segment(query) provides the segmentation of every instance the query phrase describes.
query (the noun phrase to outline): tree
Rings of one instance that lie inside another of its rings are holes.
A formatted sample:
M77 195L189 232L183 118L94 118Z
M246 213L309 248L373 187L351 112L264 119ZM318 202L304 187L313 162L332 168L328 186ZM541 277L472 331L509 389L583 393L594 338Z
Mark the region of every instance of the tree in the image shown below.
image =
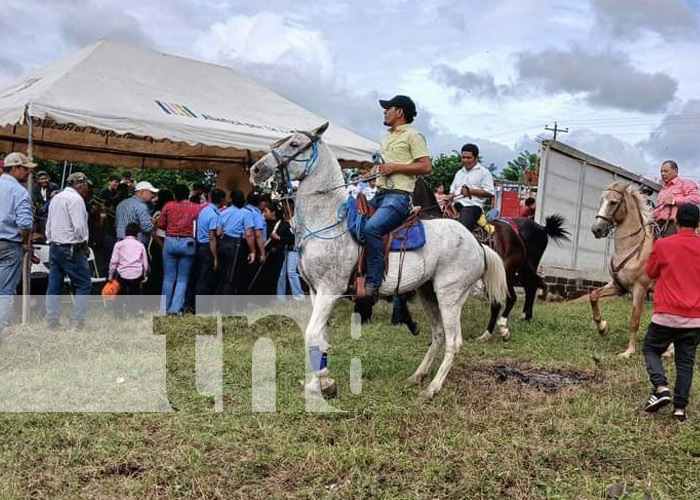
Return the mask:
M148 181L158 188L171 188L177 184L184 184L190 187L195 183L210 184L215 184L216 174L208 171L149 170L142 170L106 167L99 165L80 163L72 163L72 172L82 172L92 181L97 192L105 186L110 175L120 175L127 171L131 172L135 181ZM64 163L50 160L37 159L38 166L37 170L43 170L49 173L53 181L60 185L63 173ZM69 173L70 168L65 171L66 177Z
M448 191L456 173L462 167L461 156L455 154L455 155L448 156L442 153L439 157L432 159L433 171L429 176L425 176L425 179L432 190L434 190L441 184L445 186L445 191Z
M528 150L520 153L516 159L509 161L507 167L504 168L501 175L504 179L517 182L525 182L525 171L531 171L538 172L539 168L540 158L537 153L530 153Z

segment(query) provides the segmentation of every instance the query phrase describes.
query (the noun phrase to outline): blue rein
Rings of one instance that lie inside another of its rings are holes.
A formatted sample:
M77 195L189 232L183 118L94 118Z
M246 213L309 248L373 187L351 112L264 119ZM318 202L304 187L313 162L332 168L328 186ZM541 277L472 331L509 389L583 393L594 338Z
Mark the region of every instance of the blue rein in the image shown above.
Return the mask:
M283 182L285 182L288 192L292 193L292 184L288 169L289 163L295 162L305 164L305 168L303 173L299 180L302 180L313 173L315 169L319 155L318 137L311 142L311 153L308 158L298 158L294 155L282 155L273 149L270 151L282 170ZM299 248L303 242L313 237L323 240L334 240L343 236L347 231L347 229L338 235L329 237L323 236L321 234L341 225L346 218L348 213L347 200L337 210L337 221L330 225L314 230L309 228L301 219L300 214L297 214L296 221L299 226L303 228L306 233L301 238L300 244L296 247Z

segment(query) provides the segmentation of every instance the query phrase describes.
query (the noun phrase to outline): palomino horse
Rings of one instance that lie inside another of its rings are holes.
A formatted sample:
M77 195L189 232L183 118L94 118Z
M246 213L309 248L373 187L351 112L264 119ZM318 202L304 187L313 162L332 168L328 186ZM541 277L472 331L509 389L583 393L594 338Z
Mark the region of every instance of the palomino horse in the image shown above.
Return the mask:
M493 333L496 325L498 325L501 337L505 341L510 340L511 334L507 324L509 315L516 302L515 284L519 282L525 290L525 300L521 319L528 321L532 320L535 297L538 289L546 290L546 284L537 273L537 269L550 239L558 243L569 238L569 232L564 226L565 220L559 213L546 217L544 227L527 218L518 218L492 221L495 229L492 239L494 249L503 259L509 291L506 303L492 303L490 319L485 333L476 340L482 342L487 341ZM437 201L433 192L418 183L414 192L414 204L426 207L437 207ZM431 217L442 217L442 211L433 211ZM503 306L503 314L498 317Z
M608 269L613 280L603 287L592 292L589 298L598 332L603 336L609 333L608 323L602 319L598 303L600 298L623 295L629 291L632 295L633 305L628 346L620 356L628 357L636 353L636 338L646 295L652 281L645 273L645 264L652 250L654 237L651 220L645 202L640 193L629 188L629 184L616 182L609 185L601 194L599 211L596 216L596 220L591 229L595 238L603 238L608 236L614 228L614 252Z
M329 347L327 325L334 306L346 291L358 257L358 245L348 231L344 208L346 199L345 182L340 167L331 150L321 138L327 127L327 123L310 132L296 132L271 146L271 152L251 166L251 183L259 185L277 173L286 186L297 179L295 235L300 254L299 271L310 287L313 312L304 336L312 374L306 386L306 394L333 394L337 388L328 370L326 353ZM397 252L390 255L388 273L379 293L384 296L393 295L399 284L399 293L417 290L433 333L432 343L411 380L419 385L428 373L440 347L445 347L444 358L434 378L420 396L430 400L440 389L462 345L460 315L471 287L479 278L483 279L489 298L494 301L504 301L507 292L505 271L500 257L489 248L483 248L469 232L457 222L449 220L424 221L427 242L424 247L406 253L400 283L398 279L400 258Z

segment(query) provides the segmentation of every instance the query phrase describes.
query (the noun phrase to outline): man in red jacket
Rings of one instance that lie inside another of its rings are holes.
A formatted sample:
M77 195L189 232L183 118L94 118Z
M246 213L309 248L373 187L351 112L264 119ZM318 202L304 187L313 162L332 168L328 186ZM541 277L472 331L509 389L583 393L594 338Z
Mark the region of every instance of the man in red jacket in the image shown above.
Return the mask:
M684 204L678 208L676 219L678 233L656 242L646 265L646 273L655 280L653 299L653 314L643 346L646 365L654 391L648 400L644 410L651 413L668 404L672 400L661 360L662 353L673 343L675 348L676 382L674 389L674 418L680 422L686 419L685 407L688 403L697 346L700 341L700 249L700 237L695 234L700 217L700 211L695 204Z

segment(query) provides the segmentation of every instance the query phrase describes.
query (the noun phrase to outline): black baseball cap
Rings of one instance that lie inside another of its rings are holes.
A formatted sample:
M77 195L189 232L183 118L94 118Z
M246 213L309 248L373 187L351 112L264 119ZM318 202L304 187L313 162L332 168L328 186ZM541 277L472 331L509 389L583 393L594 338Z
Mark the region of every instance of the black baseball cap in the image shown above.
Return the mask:
M384 109L388 109L392 107L396 107L403 110L407 122L411 122L417 114L416 108L415 104L410 97L403 95L397 95L389 100L379 100L380 106Z

